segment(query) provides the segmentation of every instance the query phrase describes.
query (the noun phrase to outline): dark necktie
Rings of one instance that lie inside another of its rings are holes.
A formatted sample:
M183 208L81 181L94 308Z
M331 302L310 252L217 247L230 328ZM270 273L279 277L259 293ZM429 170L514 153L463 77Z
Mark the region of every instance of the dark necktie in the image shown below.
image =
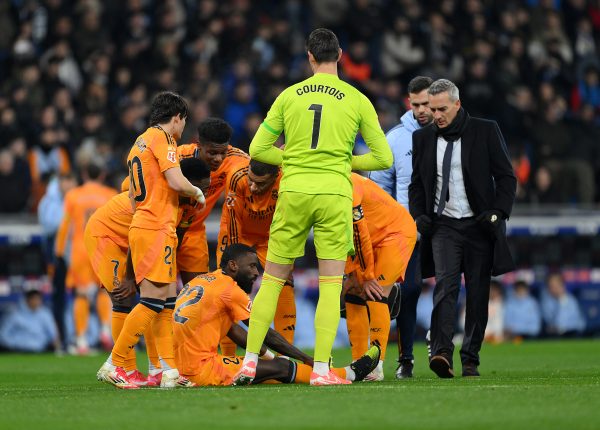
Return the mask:
M453 142L447 142L447 146L444 153L442 168L442 186L437 211L437 215L441 216L446 204L449 199L449 179L451 166L451 162L453 147Z

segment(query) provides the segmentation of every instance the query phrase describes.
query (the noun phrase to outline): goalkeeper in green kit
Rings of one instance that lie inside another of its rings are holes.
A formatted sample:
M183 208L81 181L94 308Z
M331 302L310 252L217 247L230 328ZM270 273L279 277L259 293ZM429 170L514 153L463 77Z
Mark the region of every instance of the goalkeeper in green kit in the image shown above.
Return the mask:
M336 35L328 29L316 29L310 35L307 42L308 59L315 76L287 88L276 99L250 145L250 158L266 163L282 166L283 171L277 204L270 231L266 265L260 289L252 306L246 352L243 364L233 381L236 386L250 384L255 376L259 353L268 328L273 320L280 292L292 269L295 258L302 256L309 231L313 228L319 271L319 297L315 318L316 337L311 385L330 385L351 383L329 371L329 361L340 318L340 296L346 259L349 254L353 254L351 170L382 170L392 166L393 157L372 105L365 95L337 77L337 65L342 53ZM354 157L352 151L358 130L372 152ZM282 132L285 136L285 149L281 150L273 145ZM378 359L379 350L375 346L371 352Z

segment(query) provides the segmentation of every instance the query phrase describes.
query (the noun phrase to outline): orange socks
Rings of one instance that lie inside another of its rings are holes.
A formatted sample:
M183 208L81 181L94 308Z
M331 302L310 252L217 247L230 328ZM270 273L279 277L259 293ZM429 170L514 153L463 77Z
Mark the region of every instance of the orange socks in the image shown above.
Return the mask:
M125 312L113 309L112 314L111 322L112 336L114 342L116 342L122 330L125 321L129 313L130 309ZM131 371L137 369L136 360L136 355L135 348L131 348L126 358L125 363L124 369L127 371ZM124 307L120 309L125 310Z
M296 317L296 308L294 294L294 290L292 286L286 283L283 287L280 293L274 319L274 329L286 339L291 344L293 344L295 331Z
M173 309L164 308L158 315L156 319L154 319L152 326L153 333L155 337L156 349L160 358L163 360L166 365L173 369L177 368L175 361L174 355L173 338L172 323Z
M369 314L365 300L355 295L346 294L345 298L346 308L346 316L348 333L351 346L352 358L353 361L359 358L367 351L369 343Z
M311 367L305 364L301 363L296 363L297 366L295 380L292 382L297 383L301 383L310 384L310 376L312 371ZM335 373L338 377L346 379L346 372L345 368L331 368L331 371Z
M136 305L127 317L118 338L112 351L112 360L114 365L118 367L125 367L125 363L130 350L136 345L140 337L150 326L152 322L165 305L163 300L148 298L141 298L140 303ZM171 344L171 350L173 349Z
M156 343L154 334L151 326L144 332L144 336L146 345L146 350L149 362L156 369L160 369L161 367L159 355L156 347Z
M294 380L294 383L306 383L306 384L310 383L310 376L312 371L312 367L302 363L297 363L296 376Z
M389 310L387 302L383 302L367 301L367 305L369 310L370 325L370 334L371 344L377 344L381 349L380 361L384 361L391 324Z
M96 307L99 320L101 324L107 326L110 324L111 316L111 311L112 305L111 300L108 294L104 288L101 288L98 292L96 300Z
M89 317L90 312L88 299L84 296L76 295L73 306L75 333L77 337L82 336L86 333Z
M235 356L236 354L237 346L230 338L226 337L225 337L221 339L220 343L221 355L228 356Z

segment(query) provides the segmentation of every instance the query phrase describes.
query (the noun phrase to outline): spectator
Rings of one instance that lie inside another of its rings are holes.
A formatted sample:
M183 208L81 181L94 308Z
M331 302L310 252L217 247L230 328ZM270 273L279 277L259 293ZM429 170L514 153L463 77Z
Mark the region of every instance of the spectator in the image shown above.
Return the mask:
M575 297L566 290L563 277L560 273L553 273L548 276L546 289L542 291L541 302L543 320L544 320L546 333L550 335L569 336L579 334L585 330L585 320Z
M425 51L421 45L422 41L413 33L409 21L405 18L399 15L394 22L392 28L387 30L383 36L381 57L383 72L386 77L398 77L403 73L407 74L415 67L422 63L425 59Z
M497 281L492 280L490 283L490 294L488 310L488 323L485 332L485 336L484 340L491 343L500 343L504 341L504 300L502 284Z
M36 290L31 290L24 293L24 297L15 310L6 317L0 328L0 346L12 351L29 352L42 352L52 348L57 352L60 348L60 343L56 326L50 311L43 303L42 296L40 292Z
M512 294L510 294L505 303L504 310L504 323L506 335L510 339L535 337L540 334L541 326L541 313L539 305L535 298L530 295L529 286L525 281L520 280L515 283Z
M10 149L5 149L0 151L0 190L3 190L0 194L0 213L14 213L23 211L26 207L28 202L31 182L26 163L19 168L19 163Z
M568 202L573 200L579 203L592 203L595 192L595 185L592 165L588 159L580 158L573 149L570 125L565 121L566 103L563 98L558 97L545 107L544 116L535 124L534 137L537 147L537 161L545 164L550 170L552 181L560 185L560 189L558 189L560 202ZM555 181L558 177L561 181Z

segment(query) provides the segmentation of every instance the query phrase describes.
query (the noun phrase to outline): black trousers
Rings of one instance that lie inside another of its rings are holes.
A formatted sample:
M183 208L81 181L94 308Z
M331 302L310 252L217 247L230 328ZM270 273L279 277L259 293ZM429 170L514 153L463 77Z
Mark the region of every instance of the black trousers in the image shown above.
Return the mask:
M400 311L396 319L399 338L399 358L413 360L414 358L413 352L416 324L416 317L417 305L421 290L422 279L421 274L420 261L419 242L417 242L410 259L407 268L404 281L401 285L400 300Z
M465 274L466 300L465 334L460 354L462 363L471 362L479 365L479 353L483 341L488 318L489 289L493 259L493 239L491 234L481 228L473 218L457 219L442 216L435 219L432 237L432 248L435 267L436 285L434 291L431 324L432 355L444 355L452 361L454 346L452 342L457 314L457 303L461 282L461 271Z

